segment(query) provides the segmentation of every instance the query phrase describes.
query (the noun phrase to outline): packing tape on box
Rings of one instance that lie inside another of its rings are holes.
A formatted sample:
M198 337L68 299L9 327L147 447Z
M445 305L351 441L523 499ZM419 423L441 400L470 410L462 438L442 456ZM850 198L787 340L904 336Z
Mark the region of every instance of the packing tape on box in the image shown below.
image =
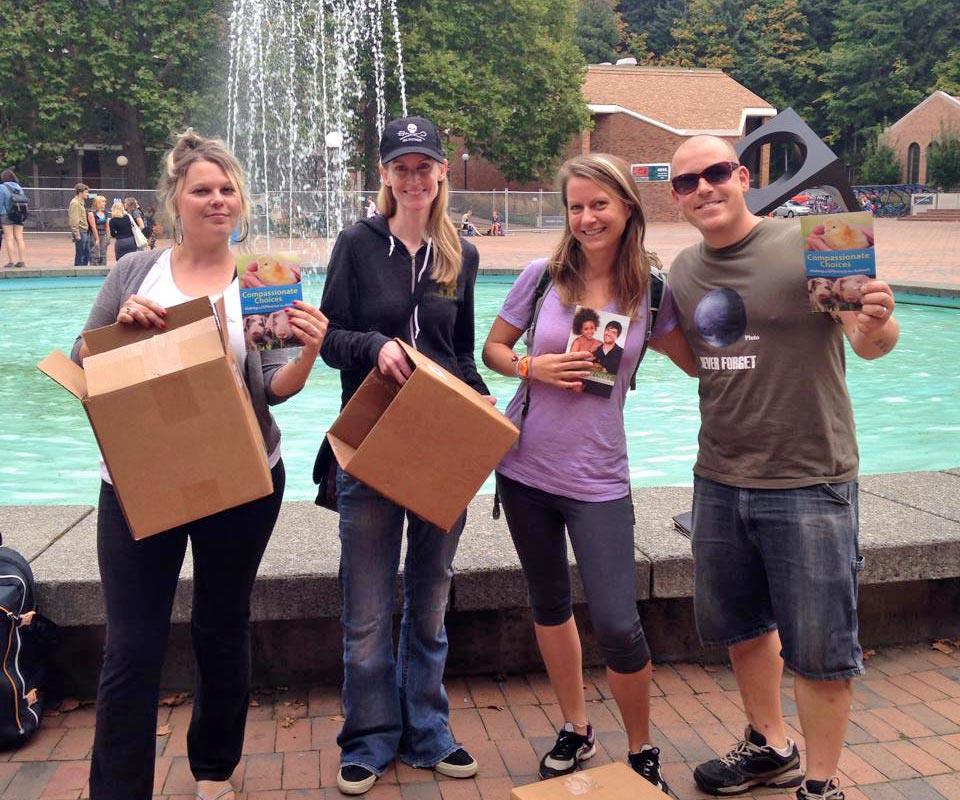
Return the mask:
M218 480L213 479L205 479L180 488L180 493L185 511L196 519L208 515L212 504L222 505L222 498Z
M563 782L564 789L572 795L577 796L585 795L597 788L599 784L590 775L583 773L576 773L567 777Z

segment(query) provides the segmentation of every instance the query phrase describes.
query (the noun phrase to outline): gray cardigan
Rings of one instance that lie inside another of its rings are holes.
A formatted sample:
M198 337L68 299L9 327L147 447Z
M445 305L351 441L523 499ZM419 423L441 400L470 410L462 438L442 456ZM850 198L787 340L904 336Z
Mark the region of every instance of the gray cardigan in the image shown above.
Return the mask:
M91 309L84 331L114 323L123 303L132 295L137 293L146 276L163 251L159 250L147 250L129 254L121 259L107 276ZM287 363L287 352L283 349L272 351L249 351L246 358L245 379L264 440L267 454L271 453L280 442L280 431L268 407L282 402L288 398L273 394L270 388L273 374ZM72 350L71 357L76 363L81 364L79 354L82 338L78 336Z

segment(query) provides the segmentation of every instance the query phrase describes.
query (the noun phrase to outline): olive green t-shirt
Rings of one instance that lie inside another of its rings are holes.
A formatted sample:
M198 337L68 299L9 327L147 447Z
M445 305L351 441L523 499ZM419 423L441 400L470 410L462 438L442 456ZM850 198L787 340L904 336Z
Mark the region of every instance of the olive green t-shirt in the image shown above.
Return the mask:
M811 313L807 293L800 226L796 221L763 220L740 242L718 250L701 243L683 250L674 261L668 274L677 316L698 363L701 424L695 474L729 485L751 488L793 488L825 482L842 482L857 477L858 455L852 409L845 381L845 363L842 327L827 313Z

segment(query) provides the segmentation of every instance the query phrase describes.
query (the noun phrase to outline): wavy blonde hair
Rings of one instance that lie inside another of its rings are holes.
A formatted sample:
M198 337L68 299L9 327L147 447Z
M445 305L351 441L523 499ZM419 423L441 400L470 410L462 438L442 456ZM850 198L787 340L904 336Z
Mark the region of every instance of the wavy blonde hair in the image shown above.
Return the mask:
M448 214L448 204L449 198L448 181L444 179L438 183L438 193L432 204L425 234L432 241L433 261L431 276L437 283L448 287L456 284L462 265L462 250L459 235ZM380 211L388 220L396 214L398 206L391 188L382 182L376 203ZM385 169L390 165L384 165Z
M201 137L190 127L178 135L172 149L165 154L163 161L163 168L157 189L158 201L171 223L177 218L176 201L188 169L192 164L204 161L213 163L221 168L236 188L241 203L240 226L245 232L240 238L245 238L250 223L251 203L247 189L244 170L237 159L221 139Z
M614 284L619 303L629 316L634 317L638 314L645 300L651 265L657 259L644 248L645 220L638 191L627 164L617 156L603 153L591 153L570 158L560 168L557 180L565 210L568 204L567 185L571 178L578 177L592 181L607 190L628 208L629 215L620 243L620 249L614 264ZM567 213L562 238L550 258L549 269L561 300L568 305L573 305L584 295L585 285L582 275L584 257L579 243L573 235Z
M122 201L117 198L112 205L110 215L113 218L119 218L125 216L126 210Z

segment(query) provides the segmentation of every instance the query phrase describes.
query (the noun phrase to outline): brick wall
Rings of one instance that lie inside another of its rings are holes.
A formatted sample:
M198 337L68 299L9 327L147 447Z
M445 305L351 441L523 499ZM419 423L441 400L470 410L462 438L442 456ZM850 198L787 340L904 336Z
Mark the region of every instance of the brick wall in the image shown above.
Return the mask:
M960 133L960 105L941 94L935 94L900 121L883 133L880 140L891 147L896 153L901 166L901 180L906 182L908 178L908 148L913 143L918 144L920 149L919 170L919 182L924 183L928 181L927 168L927 151L931 142L939 137L942 125Z

